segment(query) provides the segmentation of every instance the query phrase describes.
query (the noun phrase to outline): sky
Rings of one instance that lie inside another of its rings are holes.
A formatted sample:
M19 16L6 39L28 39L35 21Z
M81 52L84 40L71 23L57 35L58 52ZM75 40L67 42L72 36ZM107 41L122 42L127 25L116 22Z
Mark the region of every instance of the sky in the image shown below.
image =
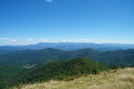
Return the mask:
M134 0L0 0L0 45L24 45L35 44L41 42L78 42L99 43L113 43L130 44L134 44Z

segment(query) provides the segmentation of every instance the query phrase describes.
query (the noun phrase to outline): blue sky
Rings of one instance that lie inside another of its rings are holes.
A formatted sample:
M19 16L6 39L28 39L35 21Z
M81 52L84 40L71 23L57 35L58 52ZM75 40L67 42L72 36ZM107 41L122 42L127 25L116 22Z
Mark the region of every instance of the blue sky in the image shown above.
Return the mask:
M35 44L41 42L79 42L100 43L117 43L134 44L134 0L0 0L0 45L22 45Z

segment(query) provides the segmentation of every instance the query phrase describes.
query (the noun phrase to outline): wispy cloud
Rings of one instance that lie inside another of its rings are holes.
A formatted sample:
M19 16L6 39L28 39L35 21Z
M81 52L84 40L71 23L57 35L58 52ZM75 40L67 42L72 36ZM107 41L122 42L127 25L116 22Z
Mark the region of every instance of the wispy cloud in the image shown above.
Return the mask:
M112 43L113 41L112 40L102 39L78 39L78 41L83 42L87 42L100 43Z
M111 43L116 42L116 41L104 39L86 39L80 38L82 39L74 39L68 40L70 39L66 40L68 39L62 39L54 41L56 42L79 42L92 43Z
M39 41L43 42L47 42L49 40L42 38L40 38Z
M27 38L27 42L33 42L31 41L40 42L47 42L49 40L42 38L38 39L32 38Z
M94 40L90 39L76 39L80 42L92 42Z
M0 40L2 40L10 42L16 42L16 40L15 39L5 38L0 38Z
M92 39L77 39L80 41L90 41Z
M47 2L52 2L54 0L44 0Z
M33 38L27 38L27 40L28 42L35 41L37 40Z

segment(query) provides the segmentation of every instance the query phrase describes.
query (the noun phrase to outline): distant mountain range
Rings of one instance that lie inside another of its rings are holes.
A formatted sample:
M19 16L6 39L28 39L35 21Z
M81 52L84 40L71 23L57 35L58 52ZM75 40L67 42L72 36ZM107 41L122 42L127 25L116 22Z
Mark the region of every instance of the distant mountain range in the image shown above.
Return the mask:
M32 50L16 51L0 55L0 65L5 65L22 66L31 65L40 64L51 61L56 60L70 60L79 57L84 57L92 59L98 61L107 65L113 66L113 65L117 64L121 66L134 66L134 49L130 49L124 50L119 49L117 50L104 52L96 50L90 48L77 50L73 51L64 51L59 49L47 48L46 49L40 50Z
M40 43L32 45L20 46L0 46L0 54L1 54L14 51L30 50L39 50L49 48L62 49L60 50L69 51L82 49L91 48L97 50L103 51L103 52L116 50L119 49L124 49L122 50L130 49L134 49L134 44L124 44L108 43L103 44L87 43L82 43L66 42L61 42L57 43Z

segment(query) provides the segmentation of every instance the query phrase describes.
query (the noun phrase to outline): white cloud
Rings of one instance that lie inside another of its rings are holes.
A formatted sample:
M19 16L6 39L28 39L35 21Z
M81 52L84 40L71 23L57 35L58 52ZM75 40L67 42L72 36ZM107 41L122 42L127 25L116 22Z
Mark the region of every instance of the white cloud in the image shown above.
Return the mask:
M59 40L50 41L53 42L57 43L60 42L73 42L73 40L61 39L57 39Z
M47 2L52 2L54 0L44 0Z
M27 40L28 42L35 41L37 40L33 38L27 38Z
M85 41L87 39L79 39L77 40Z
M7 38L0 38L0 40L7 40Z
M47 42L49 40L42 38L38 39L32 38L27 38L27 42Z
M92 42L94 40L90 39L78 39L78 41L83 42Z
M5 38L0 38L0 40L2 40L10 42L16 42L16 40L15 39Z
M9 42L16 42L16 40L14 39L9 39Z
M77 39L81 41L86 41L90 39Z
M42 38L40 38L39 41L43 42L47 42L49 40Z
M111 43L115 41L104 39L78 39L78 41L82 42L95 43Z
M32 41L32 38L27 38L27 41Z

